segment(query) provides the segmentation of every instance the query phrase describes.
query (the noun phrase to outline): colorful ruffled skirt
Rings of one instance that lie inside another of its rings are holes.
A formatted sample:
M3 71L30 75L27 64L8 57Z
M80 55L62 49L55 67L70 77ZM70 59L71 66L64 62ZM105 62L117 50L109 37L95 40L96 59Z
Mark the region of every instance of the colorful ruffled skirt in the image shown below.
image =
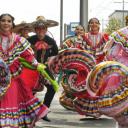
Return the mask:
M43 103L43 101L41 101L33 95L32 89L37 85L38 79L38 75L39 75L36 71L24 68L19 76L16 77L11 79L11 83L10 86L7 91L1 99L0 102L0 128L8 128L6 127L13 128L32 128L36 121L37 121L42 117L46 115L48 111L48 109Z

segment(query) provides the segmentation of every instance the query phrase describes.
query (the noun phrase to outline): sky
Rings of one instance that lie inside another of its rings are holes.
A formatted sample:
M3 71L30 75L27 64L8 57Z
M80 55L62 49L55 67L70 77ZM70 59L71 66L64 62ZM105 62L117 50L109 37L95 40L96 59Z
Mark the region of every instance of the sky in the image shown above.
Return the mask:
M23 22L21 21L31 22L35 21L36 17L40 15L44 16L47 19L51 19L60 22L60 0L2 0L0 6L0 10L1 14L4 13L9 13L15 17L15 23L17 24ZM122 2L122 0L88 0L89 5L88 10L88 18L95 17L97 17L102 23L103 21L102 26L104 26L108 20L108 16L116 10L122 9L122 3L115 3L118 2ZM63 0L63 23L68 24L70 24L70 22L79 22L79 0ZM57 42L57 44L59 44L60 34L60 27L59 26L55 27L49 28L49 30L52 34L54 38ZM128 3L125 3L125 9L128 8ZM124 1L128 2L127 0Z

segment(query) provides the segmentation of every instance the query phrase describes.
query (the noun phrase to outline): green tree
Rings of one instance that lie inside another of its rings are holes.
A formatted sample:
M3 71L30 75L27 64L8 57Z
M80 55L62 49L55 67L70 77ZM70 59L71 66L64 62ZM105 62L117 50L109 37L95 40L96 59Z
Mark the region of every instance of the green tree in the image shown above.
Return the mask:
M111 18L106 26L105 32L109 34L110 34L115 31L121 28L121 21L120 20L115 18Z

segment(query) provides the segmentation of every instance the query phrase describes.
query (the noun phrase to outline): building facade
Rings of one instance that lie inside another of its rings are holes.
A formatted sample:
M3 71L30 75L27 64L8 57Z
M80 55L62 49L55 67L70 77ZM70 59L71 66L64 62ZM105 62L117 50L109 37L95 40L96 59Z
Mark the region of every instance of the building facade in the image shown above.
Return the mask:
M126 18L128 15L128 10L115 10L110 16L109 14L109 19L114 18L120 20L122 24L122 27L126 26Z

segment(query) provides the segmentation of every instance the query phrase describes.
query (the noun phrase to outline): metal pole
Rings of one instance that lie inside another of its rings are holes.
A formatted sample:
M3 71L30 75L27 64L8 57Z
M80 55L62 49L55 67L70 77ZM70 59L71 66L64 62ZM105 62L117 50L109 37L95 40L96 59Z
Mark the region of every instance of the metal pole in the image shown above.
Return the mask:
M60 46L62 44L63 38L63 0L60 0Z
M123 1L123 9L122 7L123 12L123 16L122 20L123 26L124 28L124 0Z
M86 31L87 31L88 21L88 0L80 0L80 24L84 26Z
M104 20L102 18L102 33L104 30Z
M67 24L64 24L64 40L66 38L67 32Z

